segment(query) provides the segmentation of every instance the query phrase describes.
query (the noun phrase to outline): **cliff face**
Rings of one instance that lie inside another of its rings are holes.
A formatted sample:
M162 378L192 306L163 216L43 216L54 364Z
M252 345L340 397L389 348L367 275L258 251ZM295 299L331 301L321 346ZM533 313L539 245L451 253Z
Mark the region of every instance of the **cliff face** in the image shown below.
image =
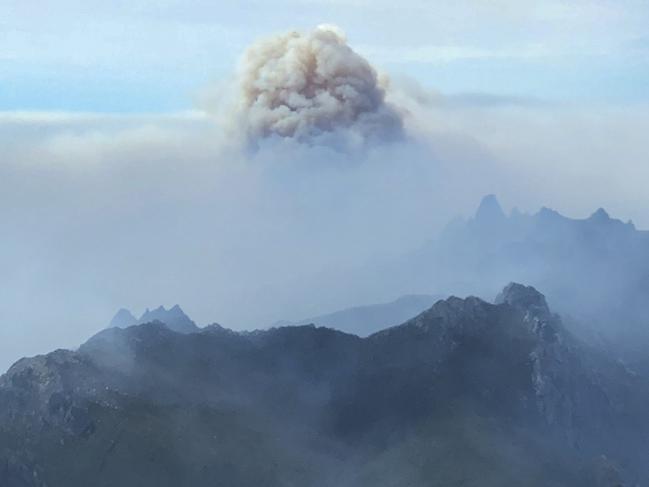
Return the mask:
M195 333L178 333L159 323L104 330L74 352L62 351L17 362L0 381L0 486L30 486L119 485L306 485L453 485L540 485L590 486L602 465L631 481L649 481L641 453L649 444L645 430L647 390L644 380L589 349L568 333L541 294L532 288L511 283L493 304L474 298L448 298L401 325L362 338L315 326L289 327L239 334L214 325Z

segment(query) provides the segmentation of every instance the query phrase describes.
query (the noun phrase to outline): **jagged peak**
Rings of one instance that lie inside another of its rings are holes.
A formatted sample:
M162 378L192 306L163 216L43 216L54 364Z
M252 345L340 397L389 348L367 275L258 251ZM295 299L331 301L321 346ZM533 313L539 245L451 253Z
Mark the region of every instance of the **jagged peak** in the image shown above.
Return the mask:
M539 312L546 314L550 312L545 296L541 293L531 286L527 286L513 282L507 285L495 299L495 304L508 304L517 308Z
M506 219L506 216L499 203L497 198L494 194L490 194L483 197L475 215L475 220L489 222L498 221Z
M136 324L137 320L130 310L121 307L113 317L110 322L109 327L127 327Z
M451 321L461 315L468 313L472 314L482 309L486 306L492 306L476 296L469 296L465 298L461 298L456 296L451 296L446 299L437 301L430 309L429 311L436 315Z
M591 220L605 221L610 220L610 216L606 210L600 207L588 218Z
M167 311L163 304L152 310L151 309L147 307L144 313L140 316L139 321L141 321L147 319L151 315L158 315L162 313L166 313Z

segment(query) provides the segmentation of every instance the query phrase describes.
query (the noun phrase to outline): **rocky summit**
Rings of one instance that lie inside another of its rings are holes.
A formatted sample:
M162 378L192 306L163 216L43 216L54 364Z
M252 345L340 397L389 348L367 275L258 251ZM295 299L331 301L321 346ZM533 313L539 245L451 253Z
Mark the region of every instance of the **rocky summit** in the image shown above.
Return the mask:
M602 487L649 485L649 468L645 456L649 443L647 409L649 386L643 378L582 343L566 330L560 317L550 310L543 295L531 287L510 283L493 304L475 297L442 299L414 318L364 338L312 325L273 328L265 331L238 333L215 325L182 334L158 321L102 331L77 349L20 360L0 380L0 485L8 487L145 486L403 486L529 486Z
M171 309L166 309L163 305L151 310L147 308L140 318L136 319L130 311L126 309L120 309L112 319L108 327L126 328L130 326L155 322L159 322L165 325L172 330L181 333L192 333L198 331L199 329L195 322L188 317L179 305L174 305Z

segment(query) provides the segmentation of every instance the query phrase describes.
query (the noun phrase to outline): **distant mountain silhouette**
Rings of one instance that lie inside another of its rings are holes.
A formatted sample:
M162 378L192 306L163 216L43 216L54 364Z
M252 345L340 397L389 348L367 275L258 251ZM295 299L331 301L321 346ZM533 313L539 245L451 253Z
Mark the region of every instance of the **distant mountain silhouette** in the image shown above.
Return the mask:
M138 320L136 319L129 310L124 309L120 309L113 318L110 323L109 327L115 327L124 328L135 325L153 322L159 322L164 324L172 330L181 333L190 333L198 331L199 327L186 315L178 304L167 310L163 305L153 310L147 309Z
M117 327L124 328L135 325L138 321L129 310L122 308L115 315L110 322L109 327Z
M328 327L363 337L369 335L385 328L399 324L417 315L437 302L443 296L417 295L405 295L391 302L353 307L315 317L292 322L286 321L277 322L274 326L291 326L311 324Z
M502 210L495 196L491 195L483 199L474 217L455 221L446 228L439 237L418 250L363 275L364 282L374 282L381 276L389 275L396 288L411 290L415 292L487 296L495 296L502 282L511 280L528 283L544 290L554 308L586 326L572 329L584 338L595 339L595 335L628 350L637 345L636 355L643 355L649 339L649 232L637 230L633 224L612 218L601 208L585 219L568 218L549 208L543 208L535 214L525 214L515 209L508 217Z
M483 198L476 212L475 220L477 223L486 227L491 227L502 224L506 218L505 214L500 205L495 195L488 195Z

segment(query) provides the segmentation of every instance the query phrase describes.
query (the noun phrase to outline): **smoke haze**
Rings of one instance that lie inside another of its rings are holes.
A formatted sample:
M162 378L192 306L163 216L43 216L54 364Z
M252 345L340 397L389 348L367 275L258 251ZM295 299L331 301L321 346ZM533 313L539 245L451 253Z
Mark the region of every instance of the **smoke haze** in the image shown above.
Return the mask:
M118 308L127 307L139 314L144 308L178 303L200 324L216 321L233 328L262 327L281 319L299 319L354 305L396 299L389 285L352 286L344 279L349 271L416 249L456 216L471 214L484 194L496 193L507 208L535 211L545 204L571 216L586 216L602 205L614 216L633 219L640 228L649 227L646 192L649 112L643 105L627 109L554 105L535 100L482 96L445 96L405 79L383 86L374 68L348 46L337 28L319 28L307 34L285 34L257 44L244 55L237 91L240 95L236 122L256 151L243 151L229 138L229 111L210 116L201 111L168 115L129 115L0 113L0 220L4 224L0 248L0 368L21 357L60 347L72 347L103 326Z
M400 138L402 125L401 120L395 109L385 102L385 93L379 82L376 71L367 61L348 46L343 32L335 26L323 25L306 34L293 32L258 42L247 50L241 63L239 83L239 107L241 124L250 141L254 143L259 139L273 136L290 137L302 142L339 143L357 145L369 140L374 142Z

